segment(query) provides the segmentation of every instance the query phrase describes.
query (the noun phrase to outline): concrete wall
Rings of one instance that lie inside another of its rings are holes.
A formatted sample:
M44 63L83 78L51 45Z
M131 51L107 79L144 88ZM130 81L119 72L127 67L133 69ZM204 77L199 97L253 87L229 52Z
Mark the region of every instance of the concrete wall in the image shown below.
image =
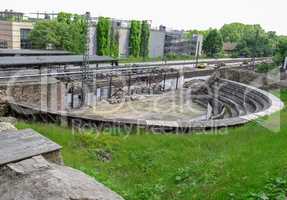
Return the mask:
M149 47L149 57L153 58L162 57L164 56L164 50L165 36L165 32L163 31L155 30L151 30L150 34Z
M165 31L153 30L151 30L150 34L149 47L149 57L154 58L159 57L163 57L164 53ZM129 29L127 28L120 28L118 29L119 33L119 51L120 57L128 57L129 55Z
M130 32L128 28L120 28L118 29L119 35L119 53L120 57L128 57L129 55L129 32Z
M90 34L89 38L90 36L89 51L89 55L96 55L97 49L96 34L96 27L94 26L92 26L89 28Z

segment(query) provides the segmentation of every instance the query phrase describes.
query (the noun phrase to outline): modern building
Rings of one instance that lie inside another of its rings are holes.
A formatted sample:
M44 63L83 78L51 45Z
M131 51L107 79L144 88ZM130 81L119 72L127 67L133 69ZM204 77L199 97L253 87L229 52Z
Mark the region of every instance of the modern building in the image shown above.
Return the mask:
M28 37L30 32L33 28L33 23L40 19L45 19L47 20L52 19L58 14L54 13L35 13L38 18L31 18L25 17L24 13L5 10L6 11L0 12L0 48L17 49L31 49L32 45ZM150 28L149 49L149 58L162 58L166 55L172 53L172 54L193 55L197 52L201 55L202 41L202 36L195 35L190 39L185 39L185 31L166 31L165 26L160 26L159 28ZM119 58L128 58L130 49L129 47L130 21L128 20L111 19L113 28L118 32L119 50ZM96 25L98 21L98 18L92 18L90 29L90 55L96 55L97 50L96 35ZM151 27L151 20L149 22Z
M149 48L149 57L154 58L162 58L164 55L164 50L165 38L166 32L162 30L151 29L150 33Z
M27 49L31 48L31 44L29 41L28 36L34 25L30 22L24 20L26 20L24 13L19 12L15 12L12 10L6 10L1 12L0 13L0 48L22 49Z
M24 19L24 13L19 12L15 12L12 10L7 10L7 9L3 11L0 11L0 20L6 20L21 21Z
M166 31L165 43L164 50L165 55L173 54L178 55L198 55L196 54L201 55L202 50L203 36L201 35L193 35L191 39L186 37L186 33L183 31L173 30L171 31Z
M112 25L114 29L118 32L119 50L119 57L122 58L127 58L129 55L129 43L130 25L130 21L126 20L124 20L112 19ZM150 58L154 58L163 57L164 55L165 32L165 30L155 29L151 28L150 32L149 45L149 56ZM90 54L95 56L96 52L96 30L97 18L93 18L93 22L91 27L90 28Z

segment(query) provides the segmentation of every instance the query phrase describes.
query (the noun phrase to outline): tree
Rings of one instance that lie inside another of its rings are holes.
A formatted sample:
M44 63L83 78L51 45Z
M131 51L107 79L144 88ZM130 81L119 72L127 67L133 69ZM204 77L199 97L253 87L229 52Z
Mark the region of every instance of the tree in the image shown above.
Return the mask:
M98 22L97 25L97 55L110 55L111 45L110 47L111 38L110 34L111 26L111 22L109 18L101 17L100 17Z
M140 56L144 58L147 58L149 54L149 43L150 33L150 29L149 25L147 21L143 21L141 27L141 35L140 52Z
M239 56L250 57L257 56L255 57L268 56L272 56L273 52L272 41L268 35L261 27L260 25L246 25L245 28L244 33L240 41L239 41L235 51L235 56L237 57Z
M141 23L142 22L133 20L131 23L130 33L129 40L129 47L130 49L129 54L134 57L136 58L140 56L141 37Z
M119 33L112 25L110 33L110 56L117 58L119 55Z
M274 58L273 59L275 63L279 65L283 64L285 59L287 56L287 36L283 36L279 37L277 46L275 52Z
M86 41L87 25L84 17L76 14L64 13L63 12L58 14L57 18L55 20L45 21L37 21L33 29L30 33L29 38L32 42L32 46L35 48L45 49L48 45L52 45L56 49L67 50L76 53L83 53L85 49Z
M221 34L215 29L210 31L204 40L203 45L203 49L207 56L214 57L219 53L220 53L223 47L223 42Z
M241 40L244 33L245 27L245 25L241 23L233 23L229 24L225 24L220 30L220 32L222 36L224 42L239 42Z
M57 49L62 48L59 41L59 37L56 33L57 26L57 22L55 21L40 21L36 23L32 31L30 32L29 37L29 38L32 43L33 48L42 49L46 49L49 44L51 44Z
M184 36L188 39L192 39L192 38L194 34L199 35L201 35L205 38L212 29L210 28L207 30L198 30L196 29L187 31L186 35Z

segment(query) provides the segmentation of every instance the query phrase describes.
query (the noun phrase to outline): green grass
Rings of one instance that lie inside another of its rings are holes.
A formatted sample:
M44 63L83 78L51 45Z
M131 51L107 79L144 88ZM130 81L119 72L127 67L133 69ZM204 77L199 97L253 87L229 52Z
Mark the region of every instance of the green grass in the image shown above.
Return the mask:
M62 154L66 165L79 169L94 177L129 200L155 200L162 199L166 200L215 199L268 199L276 199L285 199L287 187L287 111L285 108L281 113L276 113L270 118L264 118L257 122L253 122L241 127L221 130L217 134L197 135L156 135L146 134L123 136L125 135L112 135L105 131L101 135L72 133L70 129L52 124L46 124L34 122L20 122L16 125L19 129L26 128L32 128L47 137L63 146ZM263 122L272 127L277 121L273 119L281 119L280 132L275 133L259 124ZM287 104L287 91L282 91L281 96L282 100ZM111 161L103 161L106 156Z

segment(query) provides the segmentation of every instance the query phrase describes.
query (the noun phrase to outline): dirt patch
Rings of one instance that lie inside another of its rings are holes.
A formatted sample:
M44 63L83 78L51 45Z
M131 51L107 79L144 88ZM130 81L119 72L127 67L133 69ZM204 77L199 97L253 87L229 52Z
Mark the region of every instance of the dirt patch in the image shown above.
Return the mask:
M83 114L86 116L99 116L112 119L113 118L131 119L162 120L172 121L175 120L188 120L202 116L206 114L206 109L191 101L191 97L190 90L186 89L182 90L174 91L170 92L160 95L156 95L146 96L136 101L123 102L119 104L110 104L107 102L101 102L97 103L95 107L85 111Z

